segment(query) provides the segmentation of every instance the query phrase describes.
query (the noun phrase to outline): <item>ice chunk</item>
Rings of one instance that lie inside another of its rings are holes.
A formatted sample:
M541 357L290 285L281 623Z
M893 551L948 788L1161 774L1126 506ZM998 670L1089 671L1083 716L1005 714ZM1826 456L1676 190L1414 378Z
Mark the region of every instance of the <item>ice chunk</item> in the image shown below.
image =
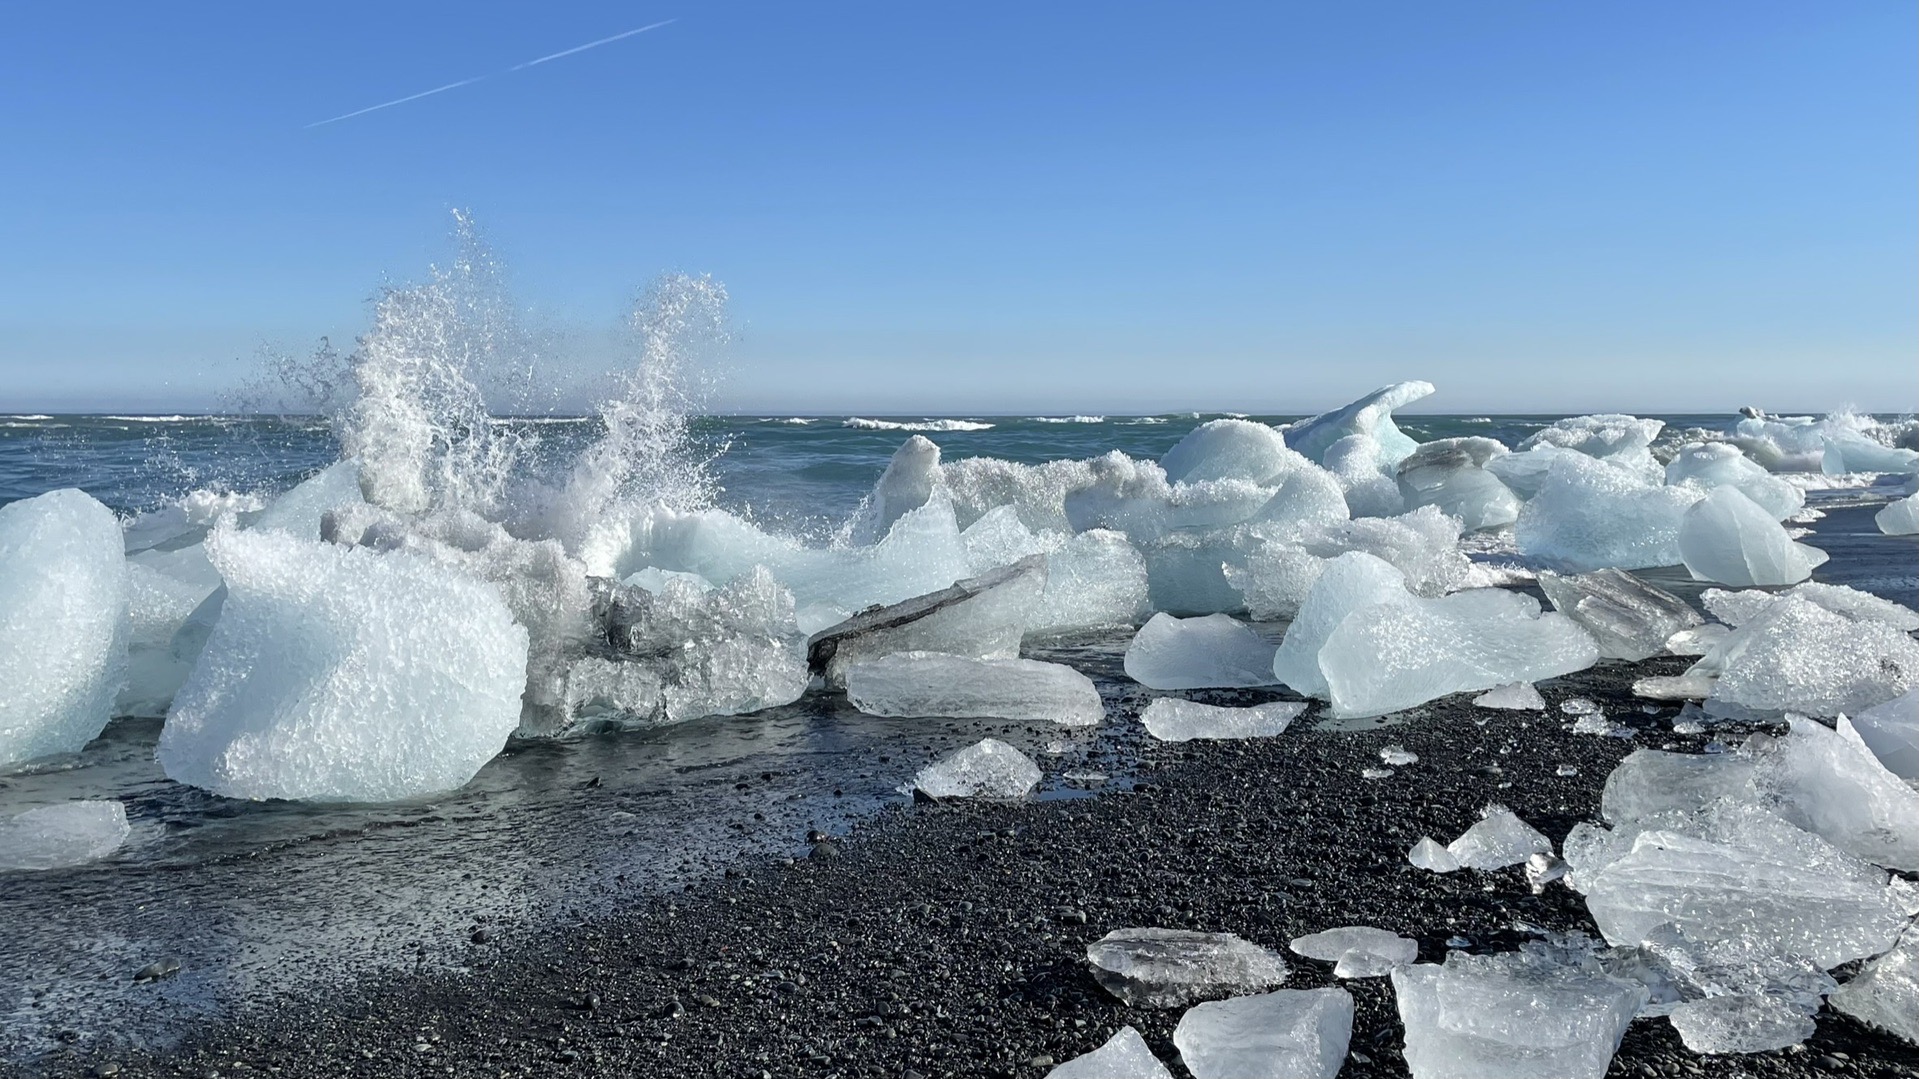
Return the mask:
M1339 987L1308 990L1283 990L1198 1004L1182 1015L1172 1039L1193 1079L1334 1079L1347 1057L1354 1015L1354 1002L1349 993Z
M1479 707L1504 710L1545 710L1546 700L1530 682L1514 682L1499 686L1474 698L1472 703Z
M1091 679L1067 666L1033 660L1011 659L984 660L929 652L904 652L856 662L846 669L847 698L857 709L870 715L905 717L1000 718L1018 720L1050 721L1072 726L1097 725L1105 715L1098 691Z
M1919 783L1919 689L1910 689L1898 697L1862 711L1852 718L1852 725L1858 736L1888 770L1910 783Z
M1882 623L1904 631L1919 630L1919 612L1872 594L1846 586L1807 582L1778 594L1756 589L1730 592L1718 589L1707 589L1701 596L1709 611L1729 626L1740 626L1757 618L1785 597L1796 597L1854 621Z
M1856 473L1908 473L1919 469L1919 452L1910 449L1889 447L1851 432L1828 431L1825 436L1825 447L1820 468L1828 477Z
M855 544L872 544L884 537L899 518L926 505L940 480L940 448L922 435L913 435L907 439L893 455L874 489L856 513L849 527L849 538Z
M1493 870L1523 863L1535 852L1552 853L1552 845L1549 839L1519 818L1510 809L1493 803L1482 810L1482 818L1447 846L1447 850L1462 867L1483 870Z
M131 832L123 806L118 801L72 801L33 809L0 820L0 870L47 870L77 865L103 858L121 847Z
M1665 478L1668 485L1685 485L1707 490L1722 486L1736 487L1775 520L1783 520L1799 512L1804 507L1805 494L1802 488L1778 478L1745 456L1736 445L1720 442L1686 444L1666 466Z
M1462 868L1460 862L1447 848L1430 837L1424 836L1410 849L1407 857L1410 864L1418 868L1440 873L1452 872Z
M1825 552L1792 540L1782 525L1736 487L1716 487L1685 512L1679 535L1679 548L1685 565L1694 578L1742 587L1787 585L1806 580L1814 568L1827 560Z
M1046 1079L1172 1079L1171 1073L1154 1056L1142 1037L1134 1027L1124 1026L1098 1049L1055 1066L1046 1074Z
M1329 637L1355 611L1386 603L1411 605L1413 598L1405 587L1405 578L1399 570L1375 556L1356 552L1334 558L1316 580L1274 655L1273 670L1278 680L1305 696L1325 697L1329 687L1320 666L1320 655Z
M1630 471L1577 454L1561 454L1553 460L1535 496L1522 507L1515 525L1515 539L1521 553L1581 572L1610 567L1628 569L1675 565L1681 562L1678 538L1684 512L1702 496L1693 488L1655 486Z
M921 769L915 776L914 786L917 791L936 799L966 797L1011 799L1024 797L1038 784L1042 773L1033 761L1013 746L993 738L988 738L947 755Z
M1361 926L1352 926L1328 930L1294 939L1288 946L1296 953L1311 958L1335 963L1334 976L1341 978L1359 978L1383 976L1395 968L1416 961L1418 948L1417 941L1377 928Z
M1155 614L1130 641L1124 657L1126 675L1148 687L1161 690L1250 687L1274 684L1273 664L1276 647L1249 626L1224 614L1182 619L1163 613Z
M1074 531L1103 527L1124 532L1135 542L1145 543L1181 530L1222 528L1252 519L1274 499L1276 488L1239 479L1202 480L1189 483L1170 483L1157 462L1134 460L1115 450L1089 463L1093 482L1064 494L1061 506Z
M1308 706L1302 702L1276 702L1244 708L1214 706L1172 698L1160 698L1151 702L1141 715L1148 734L1161 741L1218 740L1270 737L1282 733Z
M1431 600L1409 599L1375 605L1349 614L1327 638L1317 657L1336 716L1379 715L1412 707L1452 693L1486 690L1506 683L1555 677L1591 667L1599 656L1592 636L1559 612L1541 613L1536 599L1500 589L1474 589Z
M1383 763L1396 767L1403 767L1417 763L1420 759L1417 753L1412 752L1400 746L1394 745L1382 748L1379 753Z
M1616 414L1602 414L1562 419L1536 432L1520 443L1517 449L1524 451L1546 446L1570 450L1602 460L1653 483L1665 483L1664 471L1652 456L1649 448L1664 427L1663 421Z
M1756 617L1743 623L1714 653L1702 658L1696 667L1720 668L1711 701L1773 715L1788 710L1818 716L1853 714L1898 696L1919 682L1919 642L1892 626L1876 620L1857 621L1834 613L1807 598L1788 594L1775 599Z
M1198 425L1158 461L1170 483L1190 483L1209 480L1236 479L1271 486L1286 475L1310 464L1303 456L1289 449L1279 431L1264 424L1238 419L1220 419Z
M1324 454L1323 464L1341 488L1351 513L1354 517L1384 517L1402 513L1407 508L1392 472L1393 463L1386 459L1391 456L1370 436L1354 434L1334 442Z
M1290 972L1284 960L1276 953L1230 933L1213 933L1157 928L1132 928L1112 931L1088 947L1087 956L1098 984L1130 1006L1166 1008L1181 1006L1211 998L1264 991L1284 983Z
M1729 632L1729 627L1714 623L1677 631L1667 639L1664 646L1666 651L1674 655L1685 656L1703 656L1713 651Z
M1483 467L1523 501L1534 497L1546 480L1551 466L1558 459L1569 456L1582 456L1575 451L1549 445L1542 445L1523 452L1500 455L1490 458Z
M976 457L941 465L942 487L950 496L960 525L965 528L996 507L1007 506L1013 508L1024 525L1036 531L1072 531L1062 503L1068 493L1095 483L1091 462L1076 460L1056 460L1035 464L1023 464L998 458Z
M1028 635L1134 623L1148 604L1148 573L1143 557L1121 533L1097 529L1077 534L1047 555L1045 588L1028 625Z
M1283 432L1286 444L1312 461L1323 462L1329 449L1338 441L1352 435L1363 435L1375 444L1380 468L1392 467L1415 451L1418 444L1399 430L1393 421L1392 412L1437 392L1431 382L1409 381L1387 386L1338 409L1289 425Z
M207 557L201 543L175 549L149 548L128 557L129 625L127 677L115 703L114 715L161 718L197 658L197 649L178 654L173 646L175 638L196 610L223 584Z
M1859 973L1830 996L1829 1003L1833 1009L1896 1035L1911 1043L1919 1044L1919 925L1907 928L1896 947L1868 963Z
M1425 443L1397 466L1397 483L1406 507L1415 508L1430 506L1461 521L1463 529L1474 531L1512 524L1517 518L1520 502L1516 494L1484 467L1494 458L1509 453L1503 444L1488 438L1454 438Z
M1908 496L1889 503L1877 512L1874 519L1877 526L1882 533L1890 535L1911 535L1919 532L1919 496Z
M1714 997L1680 1004L1670 1013L1670 1020L1688 1050L1704 1054L1753 1053L1781 1049L1801 1043L1816 1031L1816 1022L1805 1011L1763 995L1747 994Z
M1242 564L1225 567L1226 581L1244 596L1247 608L1256 618L1290 618L1295 614L1329 560L1353 551L1369 553L1398 568L1406 577L1406 587L1418 595L1439 596L1463 586L1470 578L1473 566L1459 550L1459 523L1431 506L1395 517L1312 523L1281 530L1251 529L1247 535Z
M1837 731L1802 717L1789 715L1789 736L1771 741L1756 755L1755 784L1787 820L1825 839L1841 849L1887 868L1909 871L1919 870L1919 792L1884 767L1844 716L1839 718Z
M207 552L227 582L225 606L195 669L173 703L156 752L169 778L232 797L381 802L459 788L500 750L520 719L529 640L493 587L412 556L301 541L280 532L213 533Z
M1046 585L1046 563L1043 555L1032 555L1009 566L956 582L945 589L865 612L812 636L807 643L807 662L833 688L843 688L845 667L860 660L904 651L930 651L981 658L1015 658L1032 613Z
M1586 628L1597 640L1601 656L1636 661L1660 653L1671 635L1699 625L1705 620L1683 600L1618 569L1603 569L1591 573L1566 576L1541 571L1536 580L1555 608Z
M1655 818L1663 814L1696 812L1719 800L1750 801L1755 797L1753 762L1745 756L1729 754L1698 754L1639 749L1627 756L1608 776L1602 792L1601 814L1617 826Z
M1649 994L1644 986L1605 974L1548 962L1521 954L1475 956L1452 951L1443 964L1414 964L1391 972L1399 1013L1405 1028L1405 1058L1413 1079L1602 1079L1626 1029Z
M121 525L106 507L79 490L63 489L0 506L0 769L43 756L78 751L105 728L125 672L128 644L128 576Z
M283 532L308 540L321 539L321 526L325 514L340 507L365 503L361 491L359 465L351 459L339 461L300 483L271 502L246 525L252 529Z

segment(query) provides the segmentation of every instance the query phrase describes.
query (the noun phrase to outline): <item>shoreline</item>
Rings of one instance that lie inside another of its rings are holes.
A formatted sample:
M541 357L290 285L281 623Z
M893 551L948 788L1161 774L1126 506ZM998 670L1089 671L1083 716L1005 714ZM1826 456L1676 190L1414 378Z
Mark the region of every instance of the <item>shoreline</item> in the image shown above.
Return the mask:
M1343 984L1358 1005L1346 1077L1406 1075L1390 983L1382 978L1335 982L1328 965L1290 955L1288 939L1338 925L1371 924L1419 939L1422 963L1442 959L1449 938L1467 937L1474 951L1509 951L1538 929L1595 932L1582 898L1558 883L1534 897L1520 869L1435 875L1409 866L1404 853L1423 834L1445 841L1466 828L1488 802L1502 802L1558 843L1574 823L1596 816L1605 775L1635 747L1701 749L1711 738L1755 729L1725 724L1704 735L1674 736L1669 705L1649 716L1629 691L1635 676L1675 673L1690 661L1666 657L1631 665L1613 662L1542 684L1547 712L1494 712L1448 697L1372 730L1315 730L1316 712L1269 740L1142 745L1132 790L1014 803L893 804L791 864L746 866L571 926L474 934L464 971L374 975L320 996L270 998L165 1050L59 1049L24 1065L21 1075L232 1076L572 1075L1038 1077L1129 1023L1179 1073L1169 1036L1182 1011L1127 1008L1096 986L1084 960L1085 945L1114 929L1146 926L1234 932L1288 955L1291 989ZM1634 1022L1610 1075L1798 1076L1919 1074L1919 1049L1826 1010L1802 1050L1709 1058L1687 1052L1664 1020ZM1583 695L1635 730L1633 739L1571 734L1558 703ZM1380 781L1361 777L1387 744L1410 748L1421 760ZM1274 691L1196 691L1183 697L1241 705L1280 698ZM1145 691L1116 700L1107 723L1137 725Z

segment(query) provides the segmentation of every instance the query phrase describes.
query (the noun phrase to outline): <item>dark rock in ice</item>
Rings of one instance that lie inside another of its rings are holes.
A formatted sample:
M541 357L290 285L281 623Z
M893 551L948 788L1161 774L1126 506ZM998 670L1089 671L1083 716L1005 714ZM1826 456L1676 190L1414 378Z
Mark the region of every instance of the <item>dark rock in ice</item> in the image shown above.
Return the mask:
M1015 563L891 605L870 608L813 635L807 642L808 667L836 687L842 685L844 668L855 660L904 651L939 651L981 658L1015 656L1028 616L1045 585L1047 573L1045 555L1031 555Z

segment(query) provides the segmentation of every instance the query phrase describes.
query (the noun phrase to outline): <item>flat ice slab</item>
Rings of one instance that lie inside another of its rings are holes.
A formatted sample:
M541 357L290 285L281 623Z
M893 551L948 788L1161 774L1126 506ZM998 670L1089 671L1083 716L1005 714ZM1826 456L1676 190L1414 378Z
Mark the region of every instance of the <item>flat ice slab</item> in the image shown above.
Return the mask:
M1127 675L1148 688L1166 690L1255 687L1275 684L1273 661L1277 646L1263 638L1248 625L1222 613L1183 619L1162 612L1154 615L1136 634L1125 652L1124 665Z
M857 709L870 715L906 717L998 718L1054 722L1071 726L1097 725L1104 717L1104 706L1092 679L1067 666L1034 660L1010 659L979 659L929 652L903 652L853 663L846 670L847 698Z
M1354 1014L1353 998L1342 988L1324 988L1311 990L1284 990L1201 1003L1186 1011L1176 1027L1172 1039L1193 1079L1334 1079L1347 1057Z
M1294 939L1289 945L1291 950L1306 957L1335 963L1334 976L1344 978L1383 976L1396 967L1412 963L1417 957L1418 941L1375 927L1351 926L1332 929Z
M47 870L83 864L102 858L121 848L131 831L123 806L118 801L75 801L32 809L0 821L0 870Z
M1151 702L1141 715L1148 734L1161 741L1222 740L1269 737L1283 733L1308 706L1303 702L1276 702L1248 707L1221 707L1173 698L1160 698Z
M1137 1007L1176 1007L1206 999L1268 990L1283 983L1291 972L1283 959L1276 953L1230 933L1213 933L1155 928L1114 930L1088 947L1087 956L1098 984L1129 1005Z
M1740 994L1713 997L1679 1004L1670 1014L1670 1021L1688 1050L1703 1054L1740 1054L1773 1051L1800 1044L1816 1031L1816 1022L1805 1010L1760 994Z
M915 777L914 786L918 792L935 799L971 797L1013 799L1025 797L1040 782L1041 772L1037 765L1017 748L997 739L988 738L956 751L921 769Z
M982 658L1013 658L1047 583L1046 557L1036 554L973 578L960 580L945 589L858 614L813 635L807 643L808 664L834 688L843 688L845 667L860 660L905 651L928 651Z
M1909 927L1895 948L1868 963L1859 973L1830 996L1829 1001L1833 1008L1871 1025L1888 1031L1914 1044L1919 1044L1919 928Z
M1475 956L1453 951L1443 964L1414 964L1391 972L1399 1013L1405 1028L1405 1058L1413 1079L1603 1079L1626 1029L1649 994L1644 986L1607 975L1539 961L1521 954Z

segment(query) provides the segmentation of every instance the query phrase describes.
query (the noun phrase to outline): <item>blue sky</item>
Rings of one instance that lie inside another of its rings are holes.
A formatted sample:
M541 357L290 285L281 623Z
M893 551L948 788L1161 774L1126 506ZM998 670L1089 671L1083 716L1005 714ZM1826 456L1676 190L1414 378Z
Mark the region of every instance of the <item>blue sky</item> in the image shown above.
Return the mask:
M0 32L0 409L204 407L248 373L255 348L358 334L380 282L415 278L446 252L449 210L473 210L537 321L592 340L662 270L710 272L730 287L737 335L719 405L767 411L1314 410L1402 377L1434 380L1433 411L1919 408L1919 59L1919 8L1907 3L897 3L346 3L315 5L12 5ZM672 25L530 69L496 74L533 58L669 17ZM312 122L480 74L482 82L318 128Z

